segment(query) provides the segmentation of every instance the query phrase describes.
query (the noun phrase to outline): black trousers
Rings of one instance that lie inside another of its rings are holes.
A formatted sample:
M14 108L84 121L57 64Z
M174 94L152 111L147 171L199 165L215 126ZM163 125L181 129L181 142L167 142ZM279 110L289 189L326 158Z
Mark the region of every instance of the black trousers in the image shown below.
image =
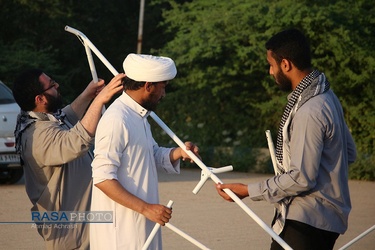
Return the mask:
M322 230L300 222L292 220L286 220L284 228L280 235L280 236L289 246L295 250L332 250L337 239L339 235L338 233ZM273 239L271 246L271 250L279 250L284 249Z

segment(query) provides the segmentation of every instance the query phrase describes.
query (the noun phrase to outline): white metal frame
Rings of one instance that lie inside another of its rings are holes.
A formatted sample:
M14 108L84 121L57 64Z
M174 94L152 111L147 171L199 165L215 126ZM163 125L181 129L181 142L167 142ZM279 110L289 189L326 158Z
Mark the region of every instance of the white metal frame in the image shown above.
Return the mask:
M342 247L338 249L340 250L344 250L346 249L355 243L368 234L372 231L375 230L375 225L374 225L368 229L349 242L345 245Z
M165 226L178 234L195 245L201 249L207 250L208 248L204 245L179 229L168 222L168 223L165 224ZM154 227L141 250L147 250L149 246L157 232L160 228L161 225L157 223L156 223ZM171 199L167 205L168 208L171 208L174 202Z
M210 177L216 184L223 183L194 153L189 150L186 150L186 146L184 144L154 112L151 112L150 115L167 134L176 142L179 147L184 150L195 163L202 169L203 177L196 187L193 191L194 194L198 193L201 188L204 184ZM293 249L278 235L265 223L249 208L246 205L243 201L239 198L229 189L222 190L227 193L232 199L235 202L261 227L276 241L285 249ZM65 30L76 35L83 43L85 47L88 46L97 56L112 73L113 75L117 75L118 73L115 69L100 52L83 33L66 25Z

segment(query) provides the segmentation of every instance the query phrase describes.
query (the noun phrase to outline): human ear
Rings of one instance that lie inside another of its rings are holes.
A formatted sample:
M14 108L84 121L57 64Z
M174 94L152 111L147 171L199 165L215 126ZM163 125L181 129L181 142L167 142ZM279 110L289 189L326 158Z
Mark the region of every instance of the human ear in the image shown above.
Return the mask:
M146 82L144 86L145 90L148 92L152 91L151 90L151 86L154 84L151 82Z
M35 98L35 103L36 105L45 104L45 100L43 95L37 95Z
M282 59L281 63L281 67L283 71L288 72L292 69L292 64L289 60L285 59Z

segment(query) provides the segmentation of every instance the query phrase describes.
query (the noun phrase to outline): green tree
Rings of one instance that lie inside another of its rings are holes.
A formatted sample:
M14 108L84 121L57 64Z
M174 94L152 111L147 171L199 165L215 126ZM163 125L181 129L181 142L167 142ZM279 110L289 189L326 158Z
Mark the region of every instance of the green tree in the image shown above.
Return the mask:
M158 52L174 58L178 68L177 79L172 82L171 92L165 102L160 115L167 121L173 121L172 125L179 133L206 145L225 146L248 146L252 147L265 146L264 129L271 129L275 134L286 100L286 95L277 90L273 78L269 77L264 44L273 35L282 30L293 27L302 30L309 39L312 47L313 66L326 74L334 90L342 102L347 122L356 142L360 157L365 154L373 157L375 117L373 85L375 63L374 40L374 20L375 7L370 0L352 1L312 1L300 0L262 1L234 0L230 1L210 0L198 0L182 3L158 0L158 3L169 3L170 7L163 12L165 30L173 38ZM175 110L165 111L172 106Z
M168 85L167 96L161 104L157 113L183 140L190 140L199 144L208 157L218 153L211 147L235 148L237 159L245 159L239 165L250 165L248 148L266 147L264 131L269 128L275 136L286 101L286 95L278 90L273 78L269 76L264 44L273 35L282 30L293 27L300 29L307 35L312 46L313 66L326 74L334 91L341 100L349 127L353 134L359 153L359 159L352 168L351 178L375 179L374 131L375 123L374 93L375 43L375 7L371 0L340 0L332 1L282 0L278 1L242 0L221 1L217 0L156 0L146 3L142 52L168 56L175 60L178 70L177 78ZM89 38L118 71L122 72L122 62L127 53L136 52L139 8L139 0L107 0L79 1L49 0L0 0L1 7L0 32L0 79L10 86L18 73L28 67L41 67L63 85L62 93L68 103L77 96L91 79L84 49L76 37L64 31L65 24L80 29ZM113 76L98 59L94 56L99 77L109 81ZM158 130L154 134L161 144L175 144ZM226 162L230 158L222 157Z
M81 31L87 36L119 72L123 71L122 62L127 54L136 51L140 0L114 0L110 1L104 0L82 1L48 0L0 0L1 7L0 32L0 76L2 81L10 86L17 75L26 68L35 67L44 69L50 76L55 78L62 86L61 90L66 102L72 101L84 88L91 79L87 58L83 47L75 36L65 31L64 27L68 25ZM161 11L146 5L145 14L145 23L143 47L143 52L148 53L150 47L159 48L164 41L162 38L160 28L156 26L161 16ZM108 82L113 76L94 55L94 59L98 72L98 76Z

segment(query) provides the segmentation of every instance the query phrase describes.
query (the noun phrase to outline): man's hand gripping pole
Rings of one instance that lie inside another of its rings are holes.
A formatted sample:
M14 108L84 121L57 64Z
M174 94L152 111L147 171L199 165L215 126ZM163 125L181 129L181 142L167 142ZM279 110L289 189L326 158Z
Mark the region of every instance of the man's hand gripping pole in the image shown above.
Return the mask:
M111 72L115 77L118 73L117 71L102 54L91 42L83 33L66 25L65 30L71 33L75 34L82 43L84 45L89 63L90 68L94 82L98 82L98 78L97 76L95 67L91 52L91 49L97 56ZM169 223L166 223L165 226L200 248L203 249L209 249L201 243L196 240L181 230ZM160 224L156 224L148 238L143 248L141 249L147 249L159 228L160 228ZM171 208L174 202L170 200L167 207ZM105 108L103 105L103 114L105 110Z
M207 247L181 230L174 226L168 222L168 223L165 224L165 226L181 236L193 244L201 249L208 250L210 249ZM153 229L147 239L143 247L142 246L142 250L146 250L148 249L150 244L155 236L161 225L157 223L156 223ZM174 202L171 199L167 205L168 208L171 208Z
M192 152L190 150L186 150L186 146L184 144L166 125L154 112L151 112L150 115L158 124L189 156L202 170L205 175L203 180L200 181L194 190L198 192L208 178L211 178L217 185L218 183L222 184L221 180L210 170L206 167L204 163ZM232 199L235 202L260 226L276 241L285 249L292 249L286 242L269 227L249 208L229 189L222 190L227 193ZM112 73L113 75L117 75L118 73L114 68L100 52L89 40L89 39L80 32L66 25L65 30L70 32L76 34L75 32L85 39L85 43L98 57Z
M224 183L214 174L214 172L218 173L221 172L221 168L217 169L213 171L206 167L204 163L192 152L190 150L186 150L186 146L184 144L167 126L155 113L151 112L150 116L155 120L158 124L178 145L182 149L187 153L190 157L202 170L202 179L194 189L193 193L198 193L201 188L208 178L211 178L216 184L220 183L220 184ZM247 207L245 203L241 202L243 201L229 189L222 190L227 193L232 199L235 202L256 222L276 241L285 249L292 249L288 244L259 218L251 209ZM226 171L233 166L229 166L227 167L223 167L223 171Z
M151 112L150 116L154 119L157 124L176 142L179 147L185 151L188 155L202 170L201 175L201 179L200 181L194 189L192 193L197 194L202 187L208 179L209 178L213 179L216 183L223 183L213 174L216 173L221 173L234 170L232 166L228 166L220 168L208 168L192 151L188 150L187 150L185 145L174 133L154 112Z

